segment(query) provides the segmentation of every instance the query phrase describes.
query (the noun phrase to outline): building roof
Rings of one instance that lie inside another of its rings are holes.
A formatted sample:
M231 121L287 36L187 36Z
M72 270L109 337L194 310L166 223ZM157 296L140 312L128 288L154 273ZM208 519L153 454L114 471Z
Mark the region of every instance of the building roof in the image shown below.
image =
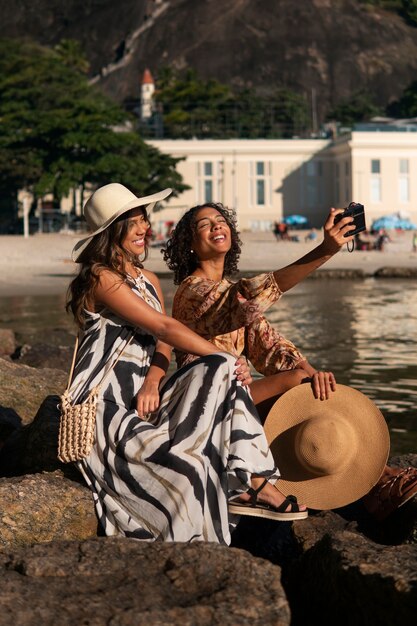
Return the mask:
M150 71L148 68L146 68L143 75L142 80L142 85L145 84L154 84L154 80Z

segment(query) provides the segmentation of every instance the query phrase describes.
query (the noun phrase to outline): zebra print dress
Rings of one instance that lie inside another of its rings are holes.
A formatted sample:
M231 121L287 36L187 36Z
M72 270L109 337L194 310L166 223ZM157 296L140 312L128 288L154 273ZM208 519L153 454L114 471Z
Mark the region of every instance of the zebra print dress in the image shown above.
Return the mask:
M161 390L160 407L148 422L140 418L135 409L136 397L150 365L156 342L154 336L139 328L133 329L127 322L108 310L98 313L87 312L87 324L78 352L74 376L70 391L73 401L83 401L92 387L99 383L133 333L134 337L113 370L109 370L102 386L97 406L96 441L90 455L77 464L92 492L99 521L107 535L123 535L143 540L190 541L202 540L229 544L231 531L239 518L228 514L228 500L247 490L253 473L275 479L279 476L269 449L255 408L247 392L234 378L235 358L223 352L198 359L166 379ZM161 308L155 288L141 275L131 287L139 298L146 288L146 301L159 312Z

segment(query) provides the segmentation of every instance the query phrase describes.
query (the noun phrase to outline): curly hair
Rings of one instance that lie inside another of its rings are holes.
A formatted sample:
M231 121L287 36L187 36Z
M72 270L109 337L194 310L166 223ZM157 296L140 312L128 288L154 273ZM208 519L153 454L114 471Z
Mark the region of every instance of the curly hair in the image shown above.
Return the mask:
M179 221L168 239L165 247L161 249L164 260L169 268L174 272L174 283L178 285L188 276L192 274L199 265L198 259L196 255L192 250L192 240L195 234L195 216L199 210L207 207L216 209L224 218L231 231L231 247L225 257L225 262L223 276L230 276L237 272L239 258L241 251L241 242L237 228L236 221L236 216L233 211L225 207L220 203L207 203L190 208Z
M122 215L103 231L94 236L80 255L77 262L81 264L79 271L68 287L67 296L66 310L71 311L78 326L83 329L85 322L85 309L89 310L94 300L94 291L98 284L100 275L103 270L109 269L120 277L120 284L132 281L126 270L126 264L130 262L136 267L143 268L142 261L147 258L148 248L148 232L145 238L145 250L143 259L126 251L123 247L123 242L128 232L128 219L135 209L132 210ZM143 215L149 224L148 216L145 207L140 207Z

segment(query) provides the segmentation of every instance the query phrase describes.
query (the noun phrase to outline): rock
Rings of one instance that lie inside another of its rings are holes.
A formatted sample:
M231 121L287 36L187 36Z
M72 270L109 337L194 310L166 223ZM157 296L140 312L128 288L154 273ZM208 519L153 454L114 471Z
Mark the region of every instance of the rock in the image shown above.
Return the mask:
M47 337L40 335L39 331L33 331L29 330L21 331L16 331L16 340L19 345L25 345L33 346L38 343L43 343L42 339L47 339L48 346L65 347L74 348L75 334L64 328L54 327L56 328L48 328L47 333Z
M23 345L18 358L15 362L37 368L49 368L62 370L69 374L73 352L73 348L66 346L57 346L41 343L37 343L33 345Z
M376 271L373 275L377 278L417 278L417 268L409 267L383 267Z
M53 471L57 469L62 469L66 475L73 476L75 471L71 464L62 464L57 457L57 451L60 415L58 407L59 397L52 395L45 398L34 419L30 424L16 430L8 437L0 451L0 476L17 476L25 474L46 471Z
M392 626L396 624L414 623L417 609L417 552L414 546L385 546L377 544L354 532L342 530L324 536L304 553L302 557L289 567L285 576L285 586L293 613L293 625L308 624L312 626L332 626L336 623L341 626L365 625Z
M21 350L19 357L15 362L30 366L31 367L46 367L50 369L55 369L62 370L68 374L70 370L73 351L73 349L68 346L52 346L45 343L37 343L32 346L24 345Z
M417 498L414 498L387 518L384 522L378 523L369 515L360 501L337 511L321 512L293 525L294 538L298 546L299 556L291 561L284 564L283 581L293 612L293 626L305 624L311 626L342 625L359 625L377 624L381 626L410 622L414 624L417 604ZM390 459L389 465L399 467L417 466L417 455L410 454Z
M199 542L189 544L156 542L146 543L124 538L97 538L81 542L59 542L28 547L0 556L1 585L0 590L0 624L24 624L30 626L64 624L68 626L90 625L178 626L284 626L290 624L290 610L280 582L280 568L265 561L254 558L242 551L215 544Z
M60 471L52 473L46 473L13 478L0 478L0 549L5 550L13 549L19 546L60 540L77 540L89 538L97 535L97 519L95 514L92 495L88 487L65 478Z
M16 348L16 340L14 332L10 329L0 329L0 357L9 356L15 352Z
M61 395L66 387L68 375L63 371L55 369L37 369L7 361L0 358L0 377L1 381L0 392L0 423L4 414L7 414L7 409L13 409L21 419L23 424L27 424L32 421L41 403L46 396L54 394Z

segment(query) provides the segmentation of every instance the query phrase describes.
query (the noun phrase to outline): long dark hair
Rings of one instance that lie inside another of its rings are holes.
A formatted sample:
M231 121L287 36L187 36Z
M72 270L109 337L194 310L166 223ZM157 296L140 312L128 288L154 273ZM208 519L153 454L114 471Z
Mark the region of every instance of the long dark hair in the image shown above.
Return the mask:
M128 232L128 220L135 208L118 218L102 232L94 236L78 258L77 262L81 264L78 275L73 279L68 288L66 310L71 310L78 326L82 328L85 322L85 309L89 309L94 299L94 292L99 280L100 272L105 269L109 269L120 277L120 283L131 280L126 270L126 264L130 263L139 268L143 268L143 261L147 259L148 249L148 236L145 237L145 250L142 259L126 251L123 247L123 242ZM145 207L139 207L143 215L149 225L148 216Z
M192 250L192 242L195 232L195 218L196 214L199 210L207 207L216 209L224 218L231 231L231 247L225 257L225 262L223 276L228 276L236 273L241 250L241 242L236 224L236 217L234 212L225 207L220 203L206 203L191 208L184 214L175 227L166 244L166 247L161 250L164 259L168 266L174 273L174 283L179 284L188 276L194 272L199 265L197 256Z

